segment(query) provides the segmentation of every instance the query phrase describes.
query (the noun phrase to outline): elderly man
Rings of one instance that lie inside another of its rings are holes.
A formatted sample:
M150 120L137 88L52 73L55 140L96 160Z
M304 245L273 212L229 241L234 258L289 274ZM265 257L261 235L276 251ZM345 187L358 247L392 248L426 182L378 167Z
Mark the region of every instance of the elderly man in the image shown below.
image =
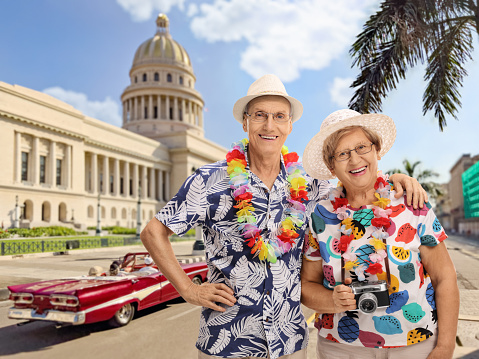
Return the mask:
M330 183L311 179L304 172L295 153L288 153L284 144L292 129L292 124L301 117L303 110L301 103L288 95L281 81L275 75L265 75L251 85L246 96L237 101L233 110L234 118L241 123L249 139L236 142L224 161L204 166L187 179L177 194L148 224L141 234L141 239L160 269L187 302L203 306L200 321L200 330L197 344L199 358L305 358L308 335L307 327L300 305L300 283L301 255L307 218L315 203L328 193ZM204 232L207 262L211 274L208 283L194 285L177 262L168 238L173 232L181 236L196 224L201 224ZM418 182L400 174L407 189L417 186Z

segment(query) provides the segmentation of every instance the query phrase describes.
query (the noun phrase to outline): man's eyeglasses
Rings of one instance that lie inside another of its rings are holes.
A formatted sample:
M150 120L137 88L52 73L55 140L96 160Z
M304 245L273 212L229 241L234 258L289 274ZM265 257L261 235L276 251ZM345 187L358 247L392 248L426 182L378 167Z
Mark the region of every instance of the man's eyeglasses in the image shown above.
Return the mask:
M337 161L344 161L350 159L351 155L351 152L354 151L359 155L363 155L369 153L372 149L373 143L369 144L371 145L367 145L361 144L355 147L354 149L350 150L346 150L335 153L334 156L329 157L333 158Z
M273 113L269 113L261 111L257 111L252 114L251 115L245 112L245 115L249 116L253 122L260 123L266 122L270 114L271 115L273 116L273 120L277 123L285 123L289 121L292 115L281 112Z

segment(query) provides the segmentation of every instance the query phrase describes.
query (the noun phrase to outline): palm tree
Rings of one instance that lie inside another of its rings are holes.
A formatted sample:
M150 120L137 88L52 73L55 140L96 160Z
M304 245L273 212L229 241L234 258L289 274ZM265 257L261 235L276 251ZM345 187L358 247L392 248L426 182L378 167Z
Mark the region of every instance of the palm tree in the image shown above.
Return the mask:
M418 161L413 163L406 159L403 162L404 170L398 168L387 171L387 174L391 175L394 173L404 173L411 177L416 178L423 188L427 191L429 195L432 199L436 199L438 196L443 195L443 191L440 184L430 180L433 177L438 177L439 174L431 170L420 170L419 168L422 162Z
M390 90L395 89L399 78L405 79L407 69L415 66L418 62L427 64L424 80L428 83L423 96L423 114L433 110L441 131L446 127L446 113L457 119L456 113L461 104L459 90L467 73L463 65L472 58L474 32L479 33L479 0L384 0L380 6L380 10L369 18L350 51L353 59L353 66L360 66L360 73L351 86L357 88L349 104L350 108L362 113L380 112L382 108L382 101Z

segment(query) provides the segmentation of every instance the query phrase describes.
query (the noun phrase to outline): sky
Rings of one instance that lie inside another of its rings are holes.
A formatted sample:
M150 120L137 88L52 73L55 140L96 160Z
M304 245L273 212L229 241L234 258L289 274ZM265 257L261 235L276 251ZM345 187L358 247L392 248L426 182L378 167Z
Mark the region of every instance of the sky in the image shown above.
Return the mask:
M227 148L234 142L246 136L232 115L232 108L237 99L245 95L251 83L264 74L273 73L282 79L289 94L303 102L304 114L295 125L285 144L301 156L307 143L319 131L322 120L336 110L346 108L354 90L348 88L358 73L358 68L351 68L350 48L366 20L380 8L377 0L132 0L1 0L0 5L1 20L0 25L0 81L23 86L46 93L70 104L87 115L121 127L121 94L129 84L129 73L136 49L156 32L155 20L159 13L166 13L170 20L170 34L189 53L197 80L195 86L205 101L205 137ZM397 126L397 137L393 149L379 162L379 168L385 171L402 166L402 160L421 161L423 169L430 169L440 174L436 181L449 182L449 170L463 154L479 154L478 125L475 120L479 111L477 90L479 81L479 62L470 61L465 66L469 74L460 90L462 106L458 113L458 120L448 118L446 128L442 133L432 113L422 114L422 97L425 86L423 66L418 66L407 73L407 78L399 82L397 89L389 93L383 104L383 113L391 117ZM475 36L474 45L479 43Z

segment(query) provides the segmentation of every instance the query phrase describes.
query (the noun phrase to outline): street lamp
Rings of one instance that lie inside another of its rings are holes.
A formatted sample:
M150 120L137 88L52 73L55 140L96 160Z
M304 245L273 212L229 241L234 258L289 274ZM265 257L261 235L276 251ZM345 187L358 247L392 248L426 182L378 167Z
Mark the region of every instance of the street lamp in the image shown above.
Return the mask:
M137 211L137 223L136 234L136 238L138 239L140 238L141 228L141 186L139 186L138 194Z
M101 212L100 197L100 193L98 193L98 198L97 221L97 225L95 234L99 236L101 236Z
M18 195L16 195L15 198L16 202L15 204L14 221L14 228L19 228L19 222L18 207L19 209L18 202Z

